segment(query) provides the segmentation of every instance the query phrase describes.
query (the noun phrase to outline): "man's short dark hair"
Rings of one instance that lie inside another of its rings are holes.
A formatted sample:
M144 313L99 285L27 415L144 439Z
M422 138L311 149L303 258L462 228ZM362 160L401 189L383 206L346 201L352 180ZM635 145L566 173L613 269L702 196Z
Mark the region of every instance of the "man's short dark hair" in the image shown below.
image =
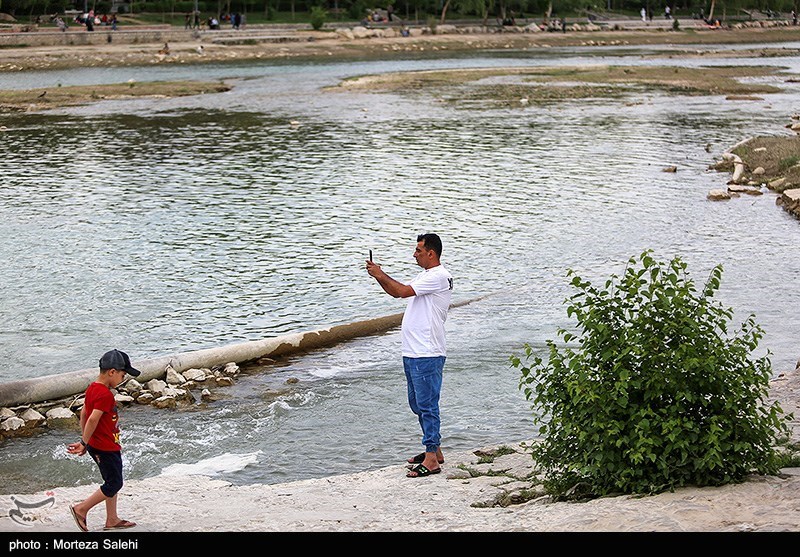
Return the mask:
M441 257L442 249L442 242L440 238L437 234L433 233L428 233L424 234L417 235L417 242L423 241L425 249L433 250L437 255L437 257Z

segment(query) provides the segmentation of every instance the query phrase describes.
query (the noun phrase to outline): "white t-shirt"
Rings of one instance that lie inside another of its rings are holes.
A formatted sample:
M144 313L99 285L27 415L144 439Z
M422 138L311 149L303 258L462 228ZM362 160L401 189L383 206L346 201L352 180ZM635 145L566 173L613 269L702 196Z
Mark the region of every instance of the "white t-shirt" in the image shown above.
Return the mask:
M445 323L452 296L453 280L451 274L441 265L424 270L409 283L417 295L410 297L403 317L401 329L402 355L408 357L427 357L446 356Z

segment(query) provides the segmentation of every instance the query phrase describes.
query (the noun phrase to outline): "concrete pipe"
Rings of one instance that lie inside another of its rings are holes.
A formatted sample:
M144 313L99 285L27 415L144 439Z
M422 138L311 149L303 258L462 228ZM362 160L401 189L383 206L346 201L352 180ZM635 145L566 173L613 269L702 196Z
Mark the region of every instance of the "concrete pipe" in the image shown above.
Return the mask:
M142 372L137 381L144 382L165 376L167 365L179 372L194 368L209 368L231 362L242 363L265 357L277 357L334 345L354 338L376 334L401 325L403 313L399 313L377 318L300 333L291 334L219 347L182 353L146 360L132 361L132 365ZM0 384L0 407L8 407L58 399L83 393L90 383L96 379L98 371L97 367L77 371L9 382ZM451 308L468 304L482 298L477 298L451 305Z

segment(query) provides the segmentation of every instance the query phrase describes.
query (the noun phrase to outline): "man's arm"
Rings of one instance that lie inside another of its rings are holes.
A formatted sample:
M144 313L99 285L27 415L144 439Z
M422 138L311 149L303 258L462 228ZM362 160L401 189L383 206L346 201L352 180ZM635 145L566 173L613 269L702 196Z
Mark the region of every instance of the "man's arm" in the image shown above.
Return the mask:
M390 277L382 270L380 266L368 260L366 266L368 274L374 277L386 293L395 298L405 298L417 295L414 290L410 285L403 284Z

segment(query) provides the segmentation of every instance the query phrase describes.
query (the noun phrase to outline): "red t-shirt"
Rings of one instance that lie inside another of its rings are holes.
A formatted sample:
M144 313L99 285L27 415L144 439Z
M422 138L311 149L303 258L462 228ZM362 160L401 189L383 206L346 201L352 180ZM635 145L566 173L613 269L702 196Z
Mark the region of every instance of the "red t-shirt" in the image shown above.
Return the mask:
M84 403L87 419L96 408L103 412L96 428L88 443L95 449L103 451L120 451L117 405L114 396L109 388L98 382L93 382L86 390Z

